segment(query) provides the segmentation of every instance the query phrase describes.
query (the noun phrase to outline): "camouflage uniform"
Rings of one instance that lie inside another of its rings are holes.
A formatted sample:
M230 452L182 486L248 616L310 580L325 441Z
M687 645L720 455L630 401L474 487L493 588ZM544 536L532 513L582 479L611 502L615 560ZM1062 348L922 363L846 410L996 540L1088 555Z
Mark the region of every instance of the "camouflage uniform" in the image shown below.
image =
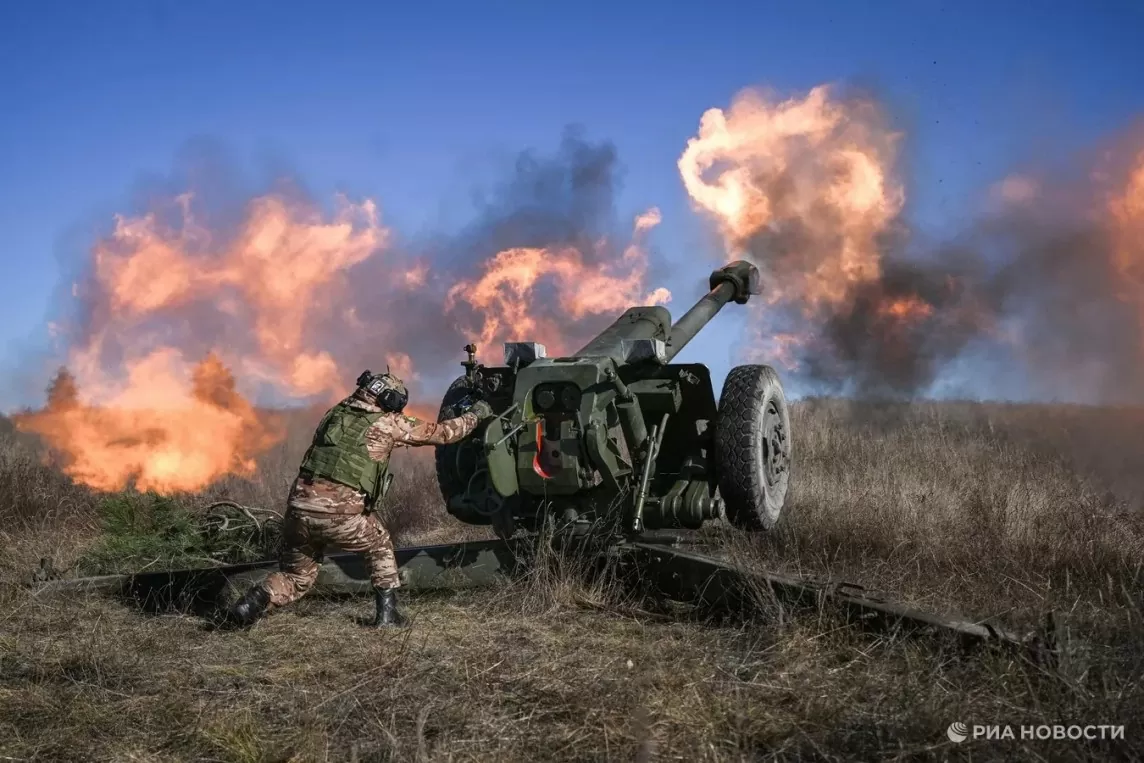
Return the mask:
M376 589L394 589L400 587L395 552L391 537L374 512L369 511L367 491L302 471L291 487L283 529L283 548L280 559L280 571L271 574L261 585L269 593L270 607L281 607L303 597L316 581L321 554L329 547L366 554L372 586ZM473 411L440 423L429 422L401 413L387 412L355 393L340 404L377 416L365 431L365 450L372 461L387 465L394 448L452 444L469 435L480 421Z

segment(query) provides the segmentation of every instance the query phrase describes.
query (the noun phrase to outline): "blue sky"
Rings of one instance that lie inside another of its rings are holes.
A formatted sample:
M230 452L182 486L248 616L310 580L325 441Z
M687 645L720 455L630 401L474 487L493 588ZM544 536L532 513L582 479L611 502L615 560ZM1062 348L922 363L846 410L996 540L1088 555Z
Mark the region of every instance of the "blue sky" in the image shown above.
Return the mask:
M1144 111L1144 2L944 2L660 3L638 2L516 3L248 2L25 2L0 3L0 323L6 373L29 342L38 342L60 274L55 254L68 230L110 218L141 174L166 172L186 140L208 135L242 158L285 157L321 198L340 190L377 197L388 222L410 235L458 220L474 171L490 153L554 148L566 123L584 124L590 137L613 140L624 168L623 215L657 204L665 217L653 243L673 260L699 260L685 287L708 273L703 227L688 208L674 163L705 108L725 105L739 88L759 84L794 93L825 82L855 82L875 88L908 133L908 191L914 220L934 231L954 230L997 176L1041 151L1088 143ZM719 378L731 361L731 334L687 351L688 360L707 360Z

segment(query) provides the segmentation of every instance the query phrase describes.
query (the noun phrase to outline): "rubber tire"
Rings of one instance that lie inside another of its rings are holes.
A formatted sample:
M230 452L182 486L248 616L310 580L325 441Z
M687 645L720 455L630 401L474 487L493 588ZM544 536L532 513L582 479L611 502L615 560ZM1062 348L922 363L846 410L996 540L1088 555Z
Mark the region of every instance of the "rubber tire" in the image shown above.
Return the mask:
M714 458L719 492L725 505L727 519L735 526L747 530L768 530L774 527L781 514L789 483L791 456L790 418L784 392L778 375L772 367L764 365L745 365L731 368L723 384L715 427ZM785 435L785 457L776 460L786 468L772 472L768 481L767 459L771 456L769 435L776 434L776 424Z
M446 505L451 497L465 491L469 475L459 476L456 469L456 453L458 444L435 446L435 470L439 488ZM438 423L454 417L456 413L453 407L469 393L466 377L462 376L452 382L444 394L437 418Z
M435 469L438 486L448 514L463 523L478 526L488 526L492 519L472 511L454 511L448 508L451 498L466 492L472 474L459 474L457 468L457 451L464 446L460 443L435 447ZM460 414L454 406L469 394L470 389L463 375L452 382L444 394L438 415L438 423ZM473 474L484 464L483 456L474 467Z

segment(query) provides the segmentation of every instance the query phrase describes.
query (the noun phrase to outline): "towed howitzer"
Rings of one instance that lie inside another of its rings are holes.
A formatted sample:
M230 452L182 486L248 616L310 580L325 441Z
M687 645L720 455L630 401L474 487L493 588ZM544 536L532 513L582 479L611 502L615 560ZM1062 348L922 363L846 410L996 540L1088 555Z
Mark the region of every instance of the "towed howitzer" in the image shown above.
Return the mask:
M729 301L744 304L759 291L759 272L752 264L739 260L712 272L707 293L673 325L669 311L661 306L631 307L580 350L566 357L547 358L544 345L532 342L506 342L503 366L487 366L476 361L476 346L466 345L465 374L454 381L443 397L438 420L459 415L477 399L486 400L497 414L462 442L436 448L436 474L449 514L468 524L491 525L501 537L510 537L517 527L535 531L547 515L580 526L600 520L619 520L623 534L633 536L647 529L697 529L706 521L724 517L743 529L771 529L780 516L787 490L791 460L790 419L782 386L776 371L768 365L740 365L729 370L717 403L709 370L703 364L675 364L671 362Z

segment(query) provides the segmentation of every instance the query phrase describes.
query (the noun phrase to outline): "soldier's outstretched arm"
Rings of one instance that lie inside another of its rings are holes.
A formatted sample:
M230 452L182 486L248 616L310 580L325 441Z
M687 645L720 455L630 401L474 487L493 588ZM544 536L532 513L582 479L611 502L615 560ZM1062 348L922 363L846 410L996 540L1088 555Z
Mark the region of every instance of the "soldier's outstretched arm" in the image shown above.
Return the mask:
M469 411L457 417L437 423L406 415L396 417L394 437L395 443L409 446L447 445L460 441L472 432L480 421L476 413Z

